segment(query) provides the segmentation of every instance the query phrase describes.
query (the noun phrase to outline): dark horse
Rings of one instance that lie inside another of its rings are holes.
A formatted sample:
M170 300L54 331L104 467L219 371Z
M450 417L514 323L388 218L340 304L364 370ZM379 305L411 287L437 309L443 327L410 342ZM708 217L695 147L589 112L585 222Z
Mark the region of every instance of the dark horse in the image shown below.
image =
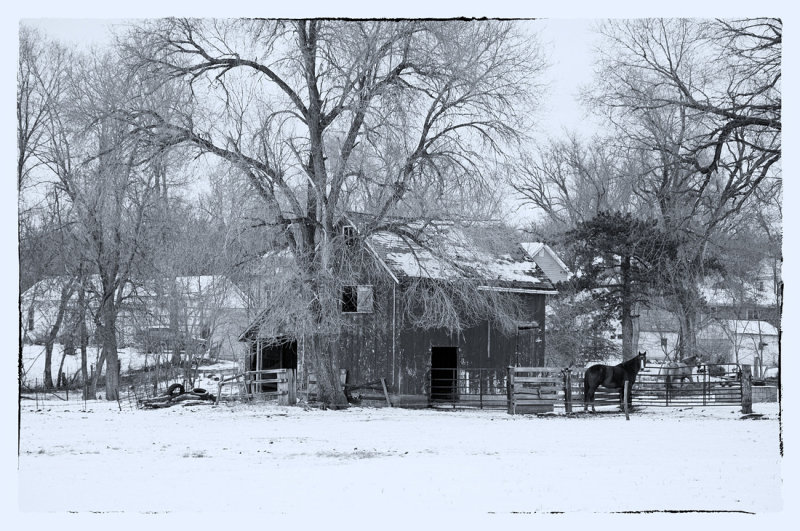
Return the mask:
M594 404L595 393L598 386L613 389L619 389L621 404L624 396L624 381L629 381L628 406L632 403L632 395L630 391L640 370L646 365L646 352L639 352L637 356L615 366L598 364L590 367L584 373L584 412L590 403L592 407L592 412L596 412Z

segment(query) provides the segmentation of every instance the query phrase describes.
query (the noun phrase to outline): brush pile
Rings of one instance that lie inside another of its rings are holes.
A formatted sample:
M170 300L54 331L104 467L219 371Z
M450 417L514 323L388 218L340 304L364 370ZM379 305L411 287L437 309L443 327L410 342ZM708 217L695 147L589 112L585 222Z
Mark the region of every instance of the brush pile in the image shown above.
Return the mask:
M216 397L204 389L196 388L186 393L183 385L179 384L171 384L165 394L157 397L138 400L139 407L146 409L150 409L171 407L179 404L183 406L212 404L216 401Z

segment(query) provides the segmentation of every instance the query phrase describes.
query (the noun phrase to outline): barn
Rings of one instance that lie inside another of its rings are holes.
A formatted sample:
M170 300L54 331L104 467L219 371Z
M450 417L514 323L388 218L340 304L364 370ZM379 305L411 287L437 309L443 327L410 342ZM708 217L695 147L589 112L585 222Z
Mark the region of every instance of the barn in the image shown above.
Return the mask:
M526 249L534 249L555 275L565 275L563 264L550 249L542 244L488 246L479 240L486 238L488 229L470 230L452 223L439 222L427 225L425 231L437 233L437 245L426 245L389 231L374 231L362 241L383 277L383 281L343 286L341 300L342 330L338 340L339 366L346 382L351 385L383 379L394 406L426 406L440 402L470 401L478 395L481 402L502 393L508 366L543 366L545 346L545 305L548 297L557 293L553 283L559 280L548 275ZM450 283L477 282L477 289L499 294L513 301L520 317L513 327L500 327L489 314L456 331L440 327L421 327L413 323L414 302L408 291L421 280ZM277 308L265 308L241 335L240 340L246 342L252 369L294 369L299 387L304 388L309 380L305 334L298 330L275 330L265 317ZM344 226L345 231L359 231L355 226Z

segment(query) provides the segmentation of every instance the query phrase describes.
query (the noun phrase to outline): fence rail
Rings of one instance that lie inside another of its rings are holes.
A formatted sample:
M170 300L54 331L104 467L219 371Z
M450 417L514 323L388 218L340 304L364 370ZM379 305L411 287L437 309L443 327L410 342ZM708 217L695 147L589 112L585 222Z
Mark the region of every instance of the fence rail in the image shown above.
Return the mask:
M474 368L438 368L431 374L430 387L430 394L431 404L438 407L493 409L506 409L508 400L507 373L504 369Z
M296 393L295 372L291 369L273 369L271 370L264 370L246 371L221 380L218 385L217 402L222 398L227 398L231 396L244 397L251 399L256 398L277 398L279 404L292 405L296 403ZM224 396L223 391L224 387L237 388L237 395L228 394Z
M547 412L562 409L568 413L584 404L583 371L538 367L508 367L506 371L486 368L438 368L430 374L430 402L434 407L507 409L511 414ZM691 381L673 381L654 367L640 373L631 390L633 406L714 406L745 405L752 392L747 384L750 380L749 367L704 366L700 372L693 373ZM620 406L622 390L599 387L595 395L595 406ZM748 376L743 378L743 370Z

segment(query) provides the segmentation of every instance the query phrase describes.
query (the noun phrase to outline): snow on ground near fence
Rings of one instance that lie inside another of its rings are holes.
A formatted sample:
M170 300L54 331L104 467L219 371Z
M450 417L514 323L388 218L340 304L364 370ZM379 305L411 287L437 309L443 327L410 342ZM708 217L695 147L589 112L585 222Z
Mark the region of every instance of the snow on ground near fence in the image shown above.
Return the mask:
M295 514L305 510L342 512L349 507L363 513L390 515L409 510L466 514L557 511L724 510L764 513L781 510L778 404L756 404L754 412L765 414L760 420L743 419L737 408L647 408L634 413L628 422L621 413L563 417L512 416L496 411L453 411L352 408L344 411L307 410L260 403L139 410L123 400L120 404L97 401L84 402L51 400L39 405L25 399L21 404L19 476L19 505L22 512L111 511L141 512L224 511L264 511Z

